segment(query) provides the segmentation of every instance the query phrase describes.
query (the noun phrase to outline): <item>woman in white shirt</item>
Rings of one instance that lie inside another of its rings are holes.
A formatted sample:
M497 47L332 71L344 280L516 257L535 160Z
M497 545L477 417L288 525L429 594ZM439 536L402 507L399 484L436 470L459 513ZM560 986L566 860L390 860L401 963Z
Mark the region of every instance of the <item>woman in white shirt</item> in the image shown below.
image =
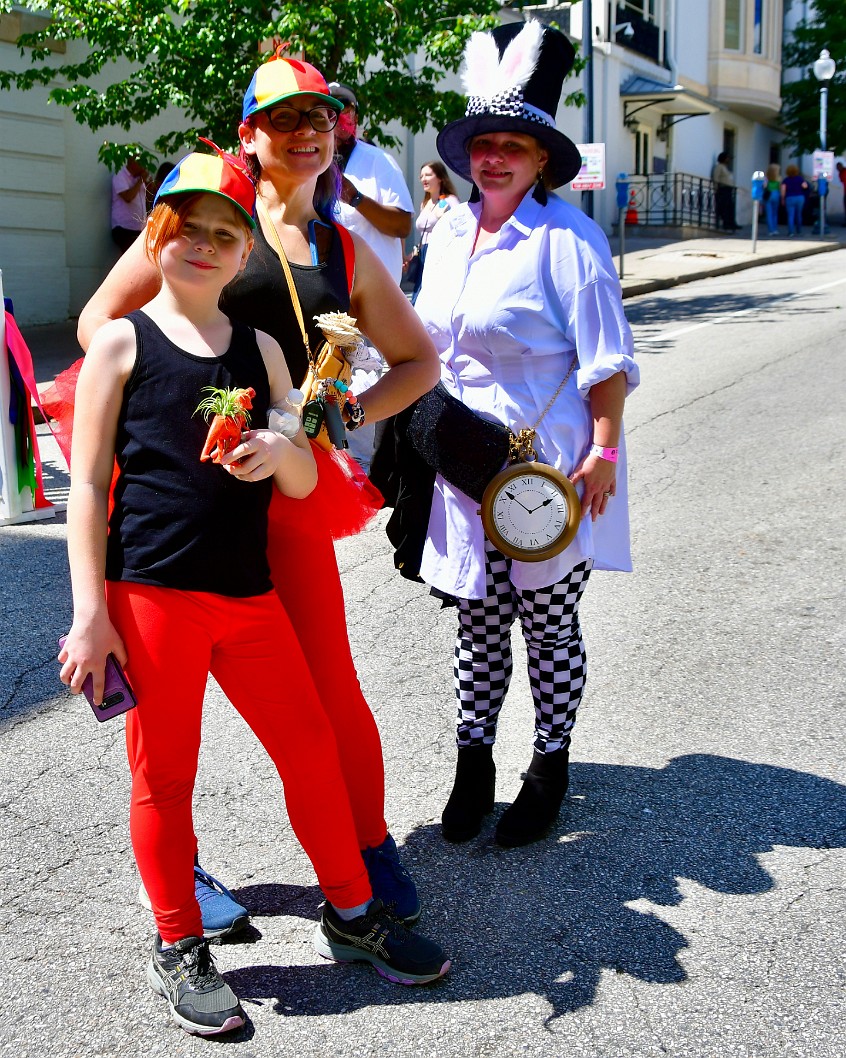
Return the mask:
M420 171L420 181L424 191L424 195L418 215L415 222L419 238L418 243L407 262L409 268L416 267L416 280L411 299L413 305L419 293L428 245L429 239L435 226L451 208L460 204L455 188L442 162L434 160L424 164Z
M534 448L540 461L560 469L581 491L582 520L572 543L552 558L530 562L508 559L485 538L478 503L437 474L419 575L440 594L457 599L459 622L454 671L458 707L456 780L442 817L443 837L458 842L475 836L494 803L495 767L492 754L498 716L511 676L510 628L519 616L527 646L529 675L536 715L534 754L519 795L497 823L496 842L509 848L539 839L555 820L567 788L569 739L586 680L586 664L578 617L578 603L592 569L631 569L622 416L625 397L638 383L630 330L623 312L620 287L604 232L580 211L548 192L572 179L582 166L578 149L553 126L562 81L573 65L573 48L560 32L529 21L474 35L467 47L465 85L470 95L466 117L448 125L438 136L438 151L449 167L476 185L469 204L453 208L431 236L425 277L416 308L440 354L443 386L475 413L508 426L514 434L536 424Z

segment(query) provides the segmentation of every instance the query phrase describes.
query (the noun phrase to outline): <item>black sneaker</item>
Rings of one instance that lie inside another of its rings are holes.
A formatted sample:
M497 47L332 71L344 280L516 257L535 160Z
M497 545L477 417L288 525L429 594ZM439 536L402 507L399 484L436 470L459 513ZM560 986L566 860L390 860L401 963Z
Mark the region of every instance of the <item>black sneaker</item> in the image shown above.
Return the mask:
M210 953L207 941L196 937L186 937L169 948L161 949L161 939L157 933L147 969L148 982L154 990L168 1000L174 1020L189 1033L206 1036L227 1032L240 1027L245 1023L245 1015L237 998L218 972Z
M409 931L399 918L378 899L374 899L367 913L349 921L343 921L329 902L325 904L321 918L314 935L314 944L317 952L325 958L340 962L357 961L369 961L382 976L396 983L408 985L425 984L440 978L449 970L451 963L437 944Z

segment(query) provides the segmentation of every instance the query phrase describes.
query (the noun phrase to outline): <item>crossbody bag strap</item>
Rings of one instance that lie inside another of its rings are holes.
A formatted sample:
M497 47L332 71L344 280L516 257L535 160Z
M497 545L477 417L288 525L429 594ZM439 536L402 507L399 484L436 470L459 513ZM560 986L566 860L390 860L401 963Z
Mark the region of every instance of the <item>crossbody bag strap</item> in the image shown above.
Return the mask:
M351 296L355 278L355 248L351 233L347 228L337 222L333 221L334 226L339 236L343 252L348 291Z
M298 321L309 363L313 363L314 358L310 346L301 306L299 298L288 261L280 241L278 233L266 207L260 197L256 197L256 207L263 225L263 230L271 235L272 247L279 260L286 278L293 307Z
M551 408L569 380L578 363L578 354L576 353L571 362L568 370L558 387L533 425L520 431L515 435L512 431L509 444L512 461L533 461L536 457L533 444L537 428Z

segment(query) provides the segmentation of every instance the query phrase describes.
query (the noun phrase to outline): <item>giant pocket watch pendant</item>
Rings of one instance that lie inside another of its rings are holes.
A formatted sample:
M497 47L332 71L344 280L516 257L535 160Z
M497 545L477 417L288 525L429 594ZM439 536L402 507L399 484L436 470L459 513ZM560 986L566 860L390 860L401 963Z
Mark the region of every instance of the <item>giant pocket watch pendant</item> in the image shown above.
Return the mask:
M483 496L480 512L484 530L488 538L500 552L511 559L530 562L547 560L561 553L572 541L577 533L581 517L581 502L575 487L561 471L538 461L533 447L534 429L525 429L511 439L511 463L490 481Z

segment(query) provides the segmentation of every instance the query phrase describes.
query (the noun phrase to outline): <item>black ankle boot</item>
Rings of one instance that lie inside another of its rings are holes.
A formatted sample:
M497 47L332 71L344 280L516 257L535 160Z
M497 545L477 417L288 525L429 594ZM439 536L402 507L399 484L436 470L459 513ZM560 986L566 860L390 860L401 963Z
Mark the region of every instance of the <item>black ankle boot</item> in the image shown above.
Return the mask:
M505 847L516 847L531 843L544 836L556 819L568 787L568 749L562 749L543 755L535 751L520 791L513 804L507 808L497 824L495 838L498 844Z
M493 745L482 744L459 748L454 786L442 815L442 836L449 842L464 842L476 836L480 831L484 817L492 811L494 804L495 776L495 765L492 755Z

